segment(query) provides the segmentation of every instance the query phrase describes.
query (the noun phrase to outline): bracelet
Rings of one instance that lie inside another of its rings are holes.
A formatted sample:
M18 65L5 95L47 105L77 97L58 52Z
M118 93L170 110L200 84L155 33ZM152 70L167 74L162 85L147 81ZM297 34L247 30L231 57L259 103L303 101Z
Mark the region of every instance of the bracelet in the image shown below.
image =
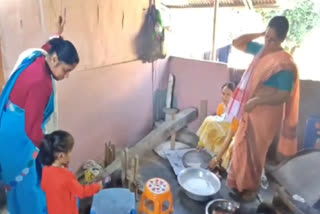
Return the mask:
M218 159L216 155L214 158L217 163L221 162L221 158Z

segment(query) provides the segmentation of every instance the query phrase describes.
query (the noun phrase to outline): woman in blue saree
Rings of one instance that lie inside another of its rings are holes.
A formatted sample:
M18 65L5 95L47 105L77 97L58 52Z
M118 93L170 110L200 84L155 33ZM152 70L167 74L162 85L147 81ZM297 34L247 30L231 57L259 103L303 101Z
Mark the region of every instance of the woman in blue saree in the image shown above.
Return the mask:
M1 176L4 181L7 195L7 203L10 214L40 214L47 213L46 200L45 195L40 186L42 168L37 159L40 144L44 134L44 130L45 126L55 109L54 102L55 93L53 81L66 79L70 72L76 67L79 62L78 52L72 43L59 37L52 39L40 49L31 49L26 51L21 54L10 78L6 84L0 96L0 160ZM59 36L62 32L63 28L63 24L60 18L58 30Z

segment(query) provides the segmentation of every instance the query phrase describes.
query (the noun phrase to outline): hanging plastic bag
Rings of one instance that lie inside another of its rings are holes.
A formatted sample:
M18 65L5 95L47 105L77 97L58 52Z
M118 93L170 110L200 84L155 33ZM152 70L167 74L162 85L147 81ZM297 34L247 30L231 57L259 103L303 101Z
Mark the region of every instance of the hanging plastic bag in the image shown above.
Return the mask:
M139 58L143 60L143 62L152 62L158 59L162 59L166 57L165 38L165 32L166 28L163 23L161 13L159 9L158 10L154 4L148 10L145 21L141 30L137 37L136 42L136 51Z

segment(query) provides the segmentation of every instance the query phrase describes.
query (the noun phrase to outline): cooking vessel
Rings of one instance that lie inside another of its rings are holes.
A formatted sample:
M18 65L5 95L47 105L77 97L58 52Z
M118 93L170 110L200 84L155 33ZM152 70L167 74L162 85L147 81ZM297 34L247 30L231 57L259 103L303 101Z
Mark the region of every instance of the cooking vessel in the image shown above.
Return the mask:
M235 213L238 208L239 210L239 204L232 202L229 201L224 199L215 199L217 200L210 201L206 206L206 214L214 214L220 212L220 213L229 214L233 214Z
M217 176L208 170L201 168L186 168L179 173L178 178L178 182L179 184L185 192L187 196L194 200L199 201L207 201L213 198L214 195L219 191L221 187L221 183Z

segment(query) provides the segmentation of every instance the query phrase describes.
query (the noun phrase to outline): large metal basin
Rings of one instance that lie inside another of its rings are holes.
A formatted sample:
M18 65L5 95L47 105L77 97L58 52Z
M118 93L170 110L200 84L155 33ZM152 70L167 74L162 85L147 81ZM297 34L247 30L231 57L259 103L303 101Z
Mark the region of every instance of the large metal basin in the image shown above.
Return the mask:
M183 164L185 168L193 167L194 168L198 168L200 167L205 169L208 168L209 163L213 157L205 150L203 150L197 151L196 148L185 153L182 158Z
M235 213L238 208L239 210L239 204L231 202L227 200L223 199L217 199L210 202L206 205L206 214L224 213L227 214L233 214Z
M211 172L205 169L201 168L186 168L179 173L178 177L178 181L180 185L183 189L187 195L189 197L194 200L199 201L207 201L213 198L214 195L219 191L221 187L221 183L217 176L215 175Z

